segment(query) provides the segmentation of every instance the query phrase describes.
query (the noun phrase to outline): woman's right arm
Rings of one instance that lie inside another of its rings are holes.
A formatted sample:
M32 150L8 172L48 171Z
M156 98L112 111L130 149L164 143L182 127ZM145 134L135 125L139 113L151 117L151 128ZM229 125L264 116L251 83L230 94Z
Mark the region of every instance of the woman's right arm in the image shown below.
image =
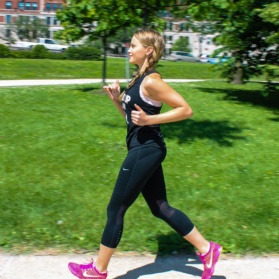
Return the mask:
M103 88L107 93L110 98L120 113L124 118L126 117L124 111L122 107L122 104L120 100L119 99L120 91L120 87L119 80L115 80L117 81L113 83L108 85L109 86L104 86Z

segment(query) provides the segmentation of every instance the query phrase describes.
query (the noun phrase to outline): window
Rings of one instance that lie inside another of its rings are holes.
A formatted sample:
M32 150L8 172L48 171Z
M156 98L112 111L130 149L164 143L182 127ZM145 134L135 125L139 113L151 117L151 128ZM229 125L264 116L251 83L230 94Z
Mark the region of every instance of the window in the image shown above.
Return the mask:
M38 10L38 3L37 2L33 2L32 5L32 10Z
M6 9L12 9L12 1L6 1Z
M24 8L24 2L18 2L18 8L21 10L25 9Z
M5 35L8 39L9 38L11 37L11 30L9 29L5 29Z
M47 12L51 11L51 5L52 4L48 3L46 5L46 11L49 11Z
M49 25L51 24L51 17L47 17L46 20L46 24Z
M25 5L25 10L31 10L31 3L30 2L26 2Z
M54 3L53 5L53 9L55 12L58 8L58 4Z
M53 20L53 25L58 25L58 22L56 17L54 17Z
M11 15L6 15L6 23L9 24L11 23Z
M45 43L48 44L54 44L54 41L52 40L45 40Z

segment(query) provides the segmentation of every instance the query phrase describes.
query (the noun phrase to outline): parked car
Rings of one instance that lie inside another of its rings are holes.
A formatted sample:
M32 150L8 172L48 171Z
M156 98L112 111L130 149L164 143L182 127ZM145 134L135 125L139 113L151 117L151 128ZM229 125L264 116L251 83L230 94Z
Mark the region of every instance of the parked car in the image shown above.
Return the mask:
M172 51L165 59L169 61L178 61L195 62L199 62L199 59L191 54L186 52L178 51Z
M46 48L52 51L64 51L70 46L66 45L60 45L59 43L52 39L46 38L40 38L36 40L38 41L36 42L30 42L22 41L18 41L11 45L11 47L19 49L31 49L37 45L42 45Z
M222 63L227 62L230 57L228 56L215 56L217 57L208 58L208 63L212 64L216 64L220 62Z
M210 55L208 55L202 54L201 56L200 54L199 61L203 63L208 63L208 59L210 58Z

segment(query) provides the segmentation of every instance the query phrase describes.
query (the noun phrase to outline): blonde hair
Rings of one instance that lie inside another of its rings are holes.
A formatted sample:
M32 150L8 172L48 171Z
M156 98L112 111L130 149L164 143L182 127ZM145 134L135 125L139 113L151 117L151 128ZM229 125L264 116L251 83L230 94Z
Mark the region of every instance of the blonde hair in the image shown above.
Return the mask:
M164 53L165 46L165 42L161 34L158 32L152 29L140 29L134 33L134 37L145 47L150 47L154 48L152 53L148 59L148 64L146 68L142 72L138 72L137 74L128 85L127 88L129 88L135 83L137 79L155 67ZM124 91L119 97L121 101Z

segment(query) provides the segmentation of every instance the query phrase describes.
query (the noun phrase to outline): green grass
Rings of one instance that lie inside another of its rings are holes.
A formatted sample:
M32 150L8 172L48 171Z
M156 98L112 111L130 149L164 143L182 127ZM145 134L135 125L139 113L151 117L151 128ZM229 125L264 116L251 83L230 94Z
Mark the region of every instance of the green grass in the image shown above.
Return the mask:
M9 59L0 59L1 70L0 73L0 80L23 79L65 79L88 78L101 78L103 62L101 61L78 61L56 60ZM158 67L158 71L162 74L164 78L177 78L200 79L214 79L219 78L219 73L212 71L212 66L207 64L197 63L173 62L165 61L161 61ZM126 64L126 60L123 58L108 58L107 67L107 78L125 78L126 76L125 70ZM133 71L133 66L131 66L131 74Z
M126 154L125 141L125 123L108 99L100 90L100 84L88 85L0 88L0 159L0 247L8 250L29 251L51 247L65 251L86 249L97 250L106 218L106 208L120 165ZM185 121L161 126L169 149L164 165L169 200L171 204L185 212L208 239L223 243L225 252L238 254L279 252L278 241L278 217L279 207L278 194L279 170L278 97L263 98L259 92L261 88L258 84L239 86L216 82L203 82L199 83L171 84L188 100L194 111L194 117ZM186 244L163 222L152 217L141 196L127 213L125 221L125 229L119 249L123 251L143 251L168 253L174 251L193 252L193 248Z

